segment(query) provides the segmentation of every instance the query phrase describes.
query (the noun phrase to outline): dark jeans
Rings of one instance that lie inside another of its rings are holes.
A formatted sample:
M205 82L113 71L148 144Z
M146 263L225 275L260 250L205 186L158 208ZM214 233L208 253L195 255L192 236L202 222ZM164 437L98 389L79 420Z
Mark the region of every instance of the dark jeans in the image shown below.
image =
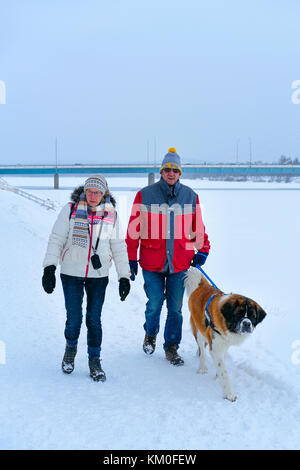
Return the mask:
M182 307L184 291L184 278L186 271L173 274L162 273L143 270L144 281L144 289L148 299L145 313L146 321L144 325L144 329L149 336L156 336L159 331L161 311L165 298L167 302L167 317L164 332L164 350L168 349L171 345L175 344L179 346L182 335Z
M82 304L85 289L87 300L86 317L87 335L87 342L89 358L100 356L101 345L102 341L102 335L101 314L104 301L106 288L108 284L108 277L96 278L85 278L72 276L61 274L61 279L64 293L67 318L65 326L65 336L67 344L71 346L77 345L82 322Z

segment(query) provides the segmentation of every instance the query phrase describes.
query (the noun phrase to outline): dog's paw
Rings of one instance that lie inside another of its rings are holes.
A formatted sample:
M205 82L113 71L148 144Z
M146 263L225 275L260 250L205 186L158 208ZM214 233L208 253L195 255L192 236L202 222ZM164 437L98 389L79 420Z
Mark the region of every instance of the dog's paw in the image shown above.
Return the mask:
M228 393L227 393L223 395L223 398L228 400L232 402L235 402L237 399L237 395L236 395L232 392Z
M202 367L199 367L197 371L198 374L202 374L203 375L208 373L208 370L206 366Z

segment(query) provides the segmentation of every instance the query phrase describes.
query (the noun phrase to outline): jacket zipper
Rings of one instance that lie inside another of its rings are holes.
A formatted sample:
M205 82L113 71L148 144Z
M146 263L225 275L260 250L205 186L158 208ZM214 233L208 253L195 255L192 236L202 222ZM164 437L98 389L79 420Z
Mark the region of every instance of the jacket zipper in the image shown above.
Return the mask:
M88 261L87 263L85 277L87 277L89 268L90 257L91 251L92 242L93 234L93 222L94 212L92 212L91 219L91 231L90 240L88 256Z

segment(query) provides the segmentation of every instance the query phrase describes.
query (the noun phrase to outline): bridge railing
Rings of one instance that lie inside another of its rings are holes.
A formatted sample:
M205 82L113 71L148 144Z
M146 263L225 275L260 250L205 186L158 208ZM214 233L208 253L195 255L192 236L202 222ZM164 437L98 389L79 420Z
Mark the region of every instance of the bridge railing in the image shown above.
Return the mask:
M56 210L58 205L57 204L57 203L49 199L44 200L44 199L38 197L30 193L28 193L20 189L10 185L2 178L0 178L0 189L5 190L16 193L17 194L28 199L33 201L41 206L46 208L48 210Z

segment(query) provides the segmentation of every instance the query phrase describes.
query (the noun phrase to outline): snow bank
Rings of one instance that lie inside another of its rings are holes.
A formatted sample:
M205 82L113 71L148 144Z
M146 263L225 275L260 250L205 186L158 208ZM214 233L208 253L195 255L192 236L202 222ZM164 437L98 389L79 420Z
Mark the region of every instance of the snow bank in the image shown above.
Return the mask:
M141 272L132 286L131 294L123 304L118 299L118 285L116 275L112 268L103 314L103 367L107 374L106 384L92 382L88 374L86 344L86 328L83 323L75 371L71 376L63 375L60 368L64 347L63 331L65 319L63 295L58 274L56 291L51 295L45 294L41 287L42 263L49 233L58 213L51 213L33 202L0 190L2 213L0 233L2 266L0 277L2 306L0 325L0 340L2 355L0 359L0 412L1 418L0 449L299 449L300 419L299 387L300 383L300 347L297 342L300 338L298 295L299 239L300 232L299 209L299 191L252 191L253 183L243 183L243 191L198 191L212 248L204 269L224 292L238 292L256 299L269 314L250 339L241 346L229 351L228 368L238 399L234 404L223 400L220 386L216 380L212 360L208 359L209 372L207 376L196 375L197 366L196 347L190 328L186 297L184 304L183 338L180 351L185 360L184 367L176 369L166 362L162 348L165 307L162 316L157 350L153 356L147 357L142 350L145 297ZM125 227L133 198L132 179L112 179L108 182L112 188L124 187L113 191L117 198L122 219ZM61 206L68 199L70 190L43 189L39 187L31 192L44 198L50 197ZM192 187L199 187L199 181L190 181ZM69 183L72 187L79 182L73 178Z

